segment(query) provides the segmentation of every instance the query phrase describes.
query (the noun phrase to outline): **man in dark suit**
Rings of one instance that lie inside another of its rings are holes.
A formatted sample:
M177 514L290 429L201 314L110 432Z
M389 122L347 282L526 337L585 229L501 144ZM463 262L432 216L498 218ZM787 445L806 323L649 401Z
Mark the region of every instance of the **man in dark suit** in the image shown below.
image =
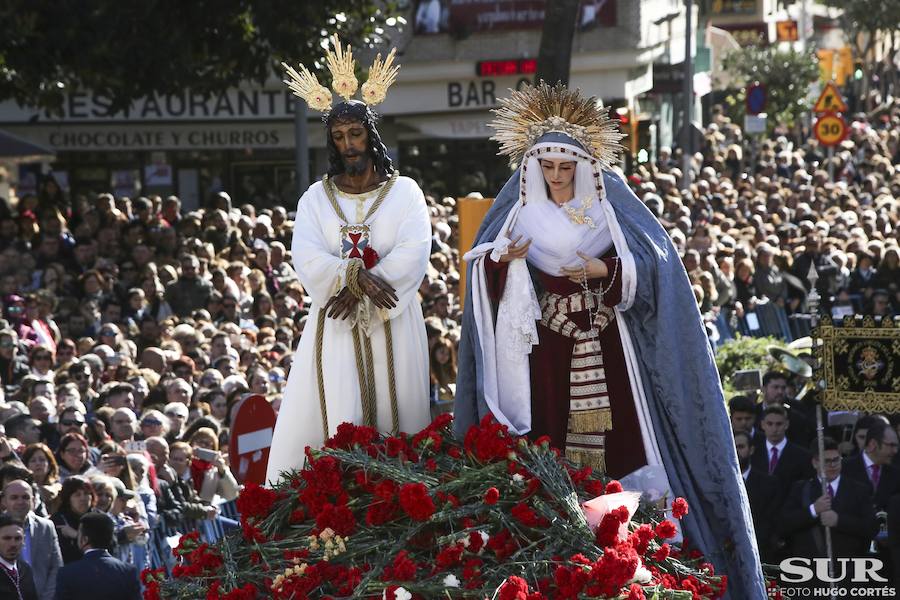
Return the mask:
M898 452L898 436L893 427L880 418L869 423L862 452L844 460L842 468L843 476L865 485L871 495L876 513L881 518L889 519L889 505L892 497L900 492L900 469L891 464ZM894 561L893 555L898 551L890 549L890 541L877 543L877 556L885 566L882 574L893 577L893 570L890 566Z
M789 424L786 435L790 441L804 448L808 445L815 435L815 421L808 416L799 404L795 407L793 402L788 402L787 392L788 378L785 373L773 370L765 373L763 377L763 401L757 405L756 410L757 419L755 424L756 428L761 428L761 422L768 407L777 405L785 407Z
M57 581L57 600L140 600L141 596L137 569L111 556L107 550L113 545L114 535L114 524L110 517L101 513L87 513L81 517L78 532L78 543L85 555L82 559L66 565L59 571Z
M803 447L790 441L785 437L789 422L786 409L778 404L774 404L765 409L763 418L761 422L761 428L765 436L765 441L757 447L753 454L751 462L754 468L775 477L781 489L788 489L793 482L809 478L813 476L809 452Z
M0 518L0 598L12 600L38 600L38 596L35 586L31 569L27 563L21 559L21 552L24 545L24 528L22 522L7 514L2 514Z
M735 448L749 500L757 543L761 558L763 562L770 563L774 562L773 553L773 526L780 508L781 496L776 479L764 472L752 467L751 458L755 450L749 432L741 430L734 431Z
M760 428L756 427L757 415L756 416L757 404L747 396L739 395L729 399L729 414L733 432L742 431L748 432L751 437L752 444L761 445L764 439L764 436Z
M842 464L837 442L831 438L825 438L824 471L827 492L823 493L821 480L817 477L793 483L781 514L779 529L788 542L789 555L795 557L826 557L825 526L830 527L834 558L845 558L866 556L869 545L878 528L877 522L869 491L864 484L841 475ZM842 581L836 583L839 587L851 585L850 579L852 575L852 569ZM818 455L813 455L812 466L818 473L819 461ZM826 584L813 580L807 584L814 587Z
M899 448L897 432L882 420L877 420L871 424L867 430L863 452L845 460L842 467L843 476L866 485L873 495L873 503L877 511L886 510L890 497L900 491L900 470L893 466L892 462Z
M34 515L34 492L32 486L23 480L13 480L4 486L0 503L5 512L22 521L24 530L24 543L21 558L31 567L40 600L53 600L55 596L55 587L57 572L63 563L58 541L58 537L54 523L48 519Z

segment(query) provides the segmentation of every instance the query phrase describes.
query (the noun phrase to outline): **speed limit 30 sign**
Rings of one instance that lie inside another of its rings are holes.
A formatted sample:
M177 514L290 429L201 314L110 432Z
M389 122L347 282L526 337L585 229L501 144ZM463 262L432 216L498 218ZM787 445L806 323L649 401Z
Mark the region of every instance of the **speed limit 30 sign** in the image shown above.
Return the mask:
M819 142L824 146L833 146L838 144L846 137L848 130L848 126L845 120L840 116L833 114L827 114L818 118L814 127L814 133Z

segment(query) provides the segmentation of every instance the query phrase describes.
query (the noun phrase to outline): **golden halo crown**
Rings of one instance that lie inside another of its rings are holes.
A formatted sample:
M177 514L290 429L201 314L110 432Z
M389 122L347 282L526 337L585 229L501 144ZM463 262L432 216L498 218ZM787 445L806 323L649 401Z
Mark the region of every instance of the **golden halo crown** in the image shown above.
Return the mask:
M609 118L609 108L595 97L584 98L579 90L572 90L561 84L551 86L542 81L536 86L528 85L519 90L514 90L509 97L499 100L500 108L492 110L497 117L488 125L497 132L491 139L500 143L499 155L509 155L511 166L520 163L525 154L543 134L553 131L565 133L583 145L586 151L608 168L615 163L622 147L619 141L625 136L620 131L617 123Z
M351 100L359 88L355 73L356 63L349 45L343 46L335 33L329 39L334 50L326 48L326 63L332 76L332 89L347 101ZM330 111L332 104L332 94L326 87L320 84L315 74L301 64L298 70L283 62L287 77L284 81L294 94L306 101L310 108L322 112ZM380 52L372 63L367 81L361 86L361 99L366 105L373 106L383 102L391 85L395 82L400 66L393 64L397 48L393 48L383 62Z

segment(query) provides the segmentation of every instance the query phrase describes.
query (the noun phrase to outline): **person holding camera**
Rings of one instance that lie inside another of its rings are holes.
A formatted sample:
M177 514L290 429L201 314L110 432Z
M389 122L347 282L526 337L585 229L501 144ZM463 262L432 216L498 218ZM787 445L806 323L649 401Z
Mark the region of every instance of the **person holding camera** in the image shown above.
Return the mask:
M220 496L226 501L234 500L239 492L239 486L232 473L223 454L218 450L218 437L211 428L202 427L193 433L189 441L193 449L193 460L191 464L192 477L195 488L204 502L211 502L216 495Z

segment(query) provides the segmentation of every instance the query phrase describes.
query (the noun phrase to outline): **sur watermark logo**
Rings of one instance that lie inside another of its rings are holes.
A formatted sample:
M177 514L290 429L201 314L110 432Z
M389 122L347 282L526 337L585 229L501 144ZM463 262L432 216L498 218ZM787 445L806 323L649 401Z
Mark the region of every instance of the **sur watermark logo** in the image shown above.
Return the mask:
M897 597L897 591L880 572L884 566L880 559L870 557L850 558L836 558L833 562L833 570L829 574L829 560L825 558L814 558L792 557L784 560L779 564L781 571L778 580L778 585L769 589L769 598L830 598Z

